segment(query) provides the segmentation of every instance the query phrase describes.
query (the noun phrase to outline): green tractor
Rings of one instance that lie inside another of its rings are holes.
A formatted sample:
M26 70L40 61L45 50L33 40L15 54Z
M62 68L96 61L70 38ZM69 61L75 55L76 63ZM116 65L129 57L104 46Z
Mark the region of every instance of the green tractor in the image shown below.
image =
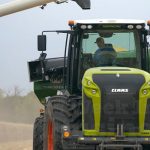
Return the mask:
M34 91L41 103L44 105L45 109L37 119L34 124L34 129L33 150L115 150L113 149L122 150L150 150L150 74L149 57L150 57L148 38L150 34L150 30L146 28L145 20L116 20L98 19L96 20L83 20L69 21L70 30L44 31L38 37L38 50L42 52L38 60L28 62L29 70L30 80L34 82ZM61 34L66 34L66 39L64 57L52 58L46 58L46 53L43 52L46 50L46 34L50 32L55 32ZM97 47L99 38L103 43L103 47ZM150 27L150 21L146 24Z

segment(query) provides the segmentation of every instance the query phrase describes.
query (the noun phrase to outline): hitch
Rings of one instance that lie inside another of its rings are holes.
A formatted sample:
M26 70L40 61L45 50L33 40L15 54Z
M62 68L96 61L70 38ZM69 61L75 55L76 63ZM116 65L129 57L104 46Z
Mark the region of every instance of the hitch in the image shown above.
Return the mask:
M116 139L120 140L118 139L124 139L125 135L124 137L124 128L123 124L117 124L117 132Z
M117 124L117 129L116 140L112 142L104 142L104 141L100 143L97 150L112 149L114 149L121 150L125 148L130 148L134 150L141 150L143 149L141 143L140 145L137 141L135 142L134 143L127 140L125 140L124 132L124 128L123 124Z

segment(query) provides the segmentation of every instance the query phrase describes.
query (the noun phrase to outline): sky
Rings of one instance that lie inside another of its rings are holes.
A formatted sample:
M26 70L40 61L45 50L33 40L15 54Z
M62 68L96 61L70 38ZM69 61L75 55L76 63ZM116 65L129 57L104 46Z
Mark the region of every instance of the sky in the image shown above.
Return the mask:
M91 0L91 10L83 10L74 2L70 1L66 3L58 5L54 3L49 3L43 10L38 7L30 9L17 13L6 16L0 18L0 71L0 88L8 91L12 89L16 86L20 87L21 90L25 92L31 91L33 87L31 82L29 82L27 62L34 60L38 58L40 54L37 50L37 35L41 33L44 30L58 30L69 29L68 24L68 20L85 19L94 19L98 18L105 19L135 19L150 20L150 10L149 12L150 1L148 0L112 0ZM62 42L58 41L58 37L52 34L52 36L50 36L50 40L47 52L49 57L56 57L63 54L64 50L64 44L62 47ZM11 1L12 0L1 0L0 3L1 4ZM59 50L55 49L59 46Z

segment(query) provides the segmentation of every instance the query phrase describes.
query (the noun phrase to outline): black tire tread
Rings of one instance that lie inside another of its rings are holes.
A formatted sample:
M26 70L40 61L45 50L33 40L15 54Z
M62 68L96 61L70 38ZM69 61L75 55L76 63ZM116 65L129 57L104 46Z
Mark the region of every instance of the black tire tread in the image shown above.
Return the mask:
M82 112L81 114L82 108L81 97L73 96L74 97L60 96L56 96L49 98L49 99L45 107L46 107L45 116L45 124L47 124L48 124L48 119L54 122L54 140L54 150L63 150L63 146L61 140L62 133L61 132L62 126L66 125L70 127L71 130L81 130L82 128ZM47 137L46 133L44 133L44 150L47 150L46 141L46 137ZM44 131L46 131L46 125L45 126ZM74 146L76 145L71 145Z
M69 112L72 114L70 115L72 115L70 119L70 123L72 128L72 130L82 130L82 104L81 97L73 96L75 97L71 97L69 98L70 104Z
M46 114L47 116L45 117L46 119L45 121L47 125L48 118L49 119L53 120L55 128L54 126L54 130L55 134L54 140L55 138L54 142L54 146L55 144L54 150L62 150L61 135L61 129L63 125L69 125L69 121L70 113L68 110L67 97L59 96L55 96L51 98L50 98L46 106ZM47 144L46 142L44 145ZM43 150L48 150L46 149L45 149ZM45 137L45 134L44 135Z
M33 134L33 150L43 150L43 124L44 122L43 119L44 121L43 117L40 117L36 118L36 119L34 123Z

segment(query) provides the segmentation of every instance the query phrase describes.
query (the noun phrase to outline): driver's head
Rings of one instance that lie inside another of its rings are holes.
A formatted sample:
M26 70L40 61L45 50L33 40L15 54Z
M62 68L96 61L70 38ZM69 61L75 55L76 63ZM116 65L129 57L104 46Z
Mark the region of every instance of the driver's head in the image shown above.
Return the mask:
M97 38L95 44L96 42L99 48L104 48L105 47L105 43L103 38L101 37L99 37Z

